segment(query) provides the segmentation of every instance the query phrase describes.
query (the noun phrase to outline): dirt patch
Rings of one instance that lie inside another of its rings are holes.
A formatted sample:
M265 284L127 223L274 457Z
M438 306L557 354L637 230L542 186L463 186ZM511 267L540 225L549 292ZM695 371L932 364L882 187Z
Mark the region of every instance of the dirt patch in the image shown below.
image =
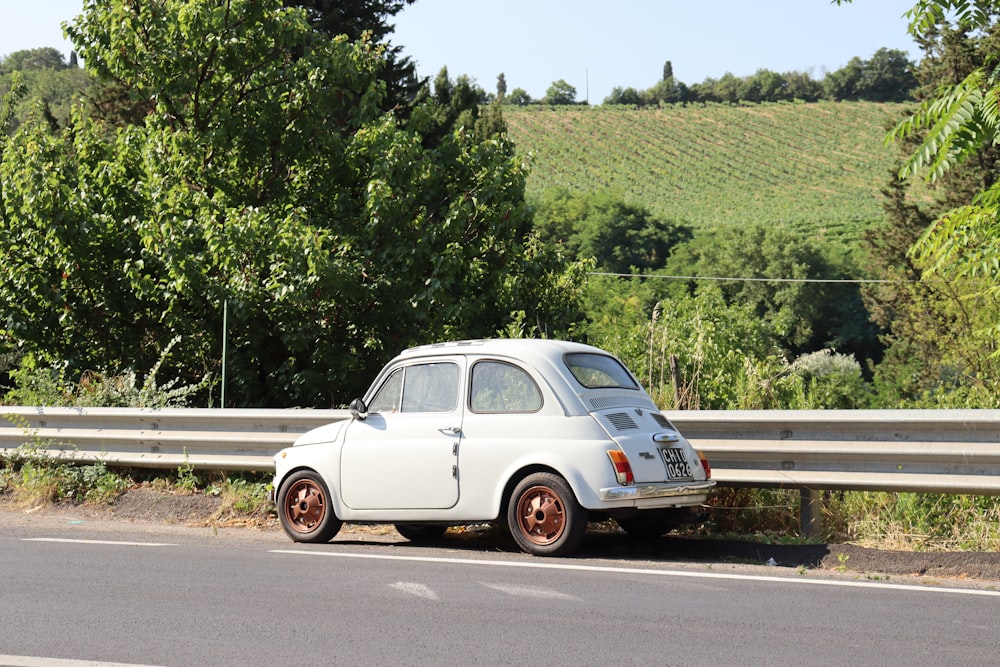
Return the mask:
M159 490L146 486L140 486L126 491L111 504L101 505L66 503L35 505L25 505L10 495L0 496L0 511L31 513L64 513L103 519L166 524L199 525L223 524L228 523L223 515L224 502L220 497L201 493L175 493ZM236 523L246 523L245 519Z
M202 494L175 494L144 487L140 487L126 492L107 508L106 513L112 518L116 518L169 523L203 523L217 515L223 502L219 497Z

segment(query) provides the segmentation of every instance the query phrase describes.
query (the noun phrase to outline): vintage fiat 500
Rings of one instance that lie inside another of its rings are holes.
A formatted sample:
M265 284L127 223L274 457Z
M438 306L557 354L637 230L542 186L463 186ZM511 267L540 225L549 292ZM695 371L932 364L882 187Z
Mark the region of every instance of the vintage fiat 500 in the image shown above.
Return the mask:
M283 529L295 542L328 542L345 522L391 522L406 539L425 540L441 535L449 525L504 521L521 550L537 555L562 555L579 546L591 519L614 518L627 533L642 536L662 535L678 524L698 520L713 483L709 466L661 412L626 367L612 355L589 345L554 340L499 339L442 343L408 349L390 362L379 374L364 397L351 402L351 418L313 429L276 455L275 500Z

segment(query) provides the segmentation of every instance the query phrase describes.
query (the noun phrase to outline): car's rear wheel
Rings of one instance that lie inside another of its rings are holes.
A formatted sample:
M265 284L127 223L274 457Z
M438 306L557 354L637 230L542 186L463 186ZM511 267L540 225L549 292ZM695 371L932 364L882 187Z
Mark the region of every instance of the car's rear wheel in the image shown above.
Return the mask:
M587 513L579 504L567 482L560 476L550 473L535 473L524 478L515 488L509 501L507 515L509 528L515 541L523 551L536 555L560 555L570 552L578 546L584 537L587 526Z
M279 517L282 527L292 540L299 542L316 543L329 542L339 531L343 523L337 517L330 503L330 495L325 483L317 473L303 469L292 474L282 483L277 498L277 505Z
M407 523L402 523L398 524L394 524L396 531L405 538L411 541L426 541L433 540L440 537L446 531L447 526L439 524Z

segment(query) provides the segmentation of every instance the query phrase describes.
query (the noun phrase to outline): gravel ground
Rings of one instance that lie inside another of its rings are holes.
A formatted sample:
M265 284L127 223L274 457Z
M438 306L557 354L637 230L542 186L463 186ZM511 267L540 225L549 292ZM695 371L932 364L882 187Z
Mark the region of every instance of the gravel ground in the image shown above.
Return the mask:
M879 579L901 576L1000 582L1000 552L922 552L881 550L846 544L775 545L736 540L699 539L680 536L670 536L647 542L637 542L614 532L593 530L581 550L581 555L592 557L655 559L674 559L713 563L767 564L787 568L848 572ZM222 500L201 494L177 495L142 487L127 492L112 506L49 506L28 509L16 505L8 498L0 497L0 511L11 521L19 516L63 515L114 521L125 527L132 525L138 529L153 524L226 527L252 531L281 533L276 519L272 517L253 522L227 520L220 514ZM502 531L486 527L451 529L444 539L451 546L462 548L516 551L513 541ZM337 538L369 539L378 536L400 539L391 527L346 524Z

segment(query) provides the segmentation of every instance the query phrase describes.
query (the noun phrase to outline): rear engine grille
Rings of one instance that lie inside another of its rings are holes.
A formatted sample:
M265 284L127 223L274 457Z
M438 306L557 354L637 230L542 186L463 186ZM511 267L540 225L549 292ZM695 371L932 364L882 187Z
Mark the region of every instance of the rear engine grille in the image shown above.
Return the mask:
M620 412L622 413L612 413L607 415L607 419L616 430L621 431L633 429L638 429L638 426L628 413Z
M652 417L660 427L674 429L673 425L671 424L669 420L659 413L651 413Z

